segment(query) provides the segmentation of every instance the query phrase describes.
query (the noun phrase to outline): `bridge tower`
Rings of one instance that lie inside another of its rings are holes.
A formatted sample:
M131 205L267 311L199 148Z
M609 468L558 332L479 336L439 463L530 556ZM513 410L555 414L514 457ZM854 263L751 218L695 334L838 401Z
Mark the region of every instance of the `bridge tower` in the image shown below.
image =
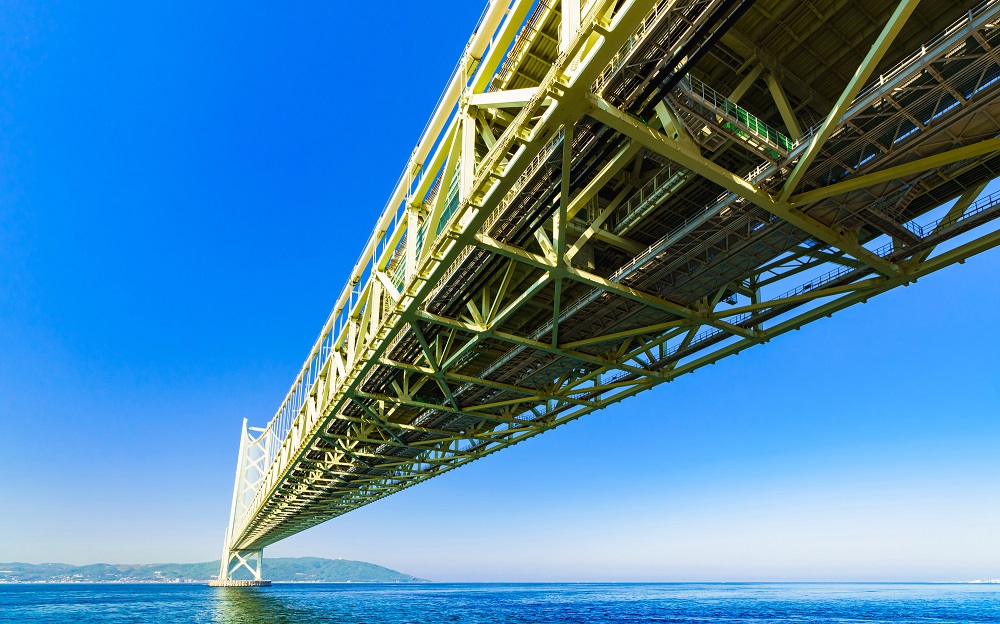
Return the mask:
M262 567L263 549L250 550L238 548L233 542L237 524L243 517L259 485L272 458L271 451L273 434L270 429L248 427L247 419L243 419L230 519L227 528L218 578L209 585L220 587L251 587L270 586L270 581L262 579ZM235 578L248 575L252 578ZM252 434L258 434L256 438Z

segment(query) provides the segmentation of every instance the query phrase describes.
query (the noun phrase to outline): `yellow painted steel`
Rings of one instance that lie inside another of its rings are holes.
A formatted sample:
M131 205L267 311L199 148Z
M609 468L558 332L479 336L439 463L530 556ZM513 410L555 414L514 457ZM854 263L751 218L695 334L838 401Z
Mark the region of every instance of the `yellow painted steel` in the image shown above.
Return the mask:
M1000 75L1000 56L981 53L1000 39L982 25L1000 14L1000 2L988 0L967 14L955 8L951 27L923 14L928 44L909 56L892 45L918 2L869 0L873 14L890 14L887 24L866 25L871 50L859 67L846 56L829 73L850 75L830 111L800 97L826 88L830 77L801 78L795 56L774 45L767 29L733 2L698 3L602 0L543 3L500 0L490 3L315 344L279 410L265 429L244 429L220 581L249 572L259 582L261 550L271 543L692 371L999 245L1000 232L982 232L1000 212L1000 196L978 197L998 166L1000 93L983 76ZM728 120L712 102L738 100L745 117L762 127L782 122L793 136L778 146ZM889 95L865 87L883 57L897 63L876 81L900 85ZM783 10L817 32L829 18L795 5ZM695 98L687 88L715 79L730 99ZM914 220L960 195L945 219L925 228ZM737 58L742 48L712 48L728 39L755 42L760 56ZM978 234L959 247L948 241L972 230ZM916 114L934 123L912 124ZM974 69L959 71L958 57Z

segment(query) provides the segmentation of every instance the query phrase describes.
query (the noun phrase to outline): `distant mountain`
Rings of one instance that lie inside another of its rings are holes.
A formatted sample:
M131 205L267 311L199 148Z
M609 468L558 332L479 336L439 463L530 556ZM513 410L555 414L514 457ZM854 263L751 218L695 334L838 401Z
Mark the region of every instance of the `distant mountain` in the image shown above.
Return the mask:
M158 564L94 564L78 566L54 563L46 564L0 563L0 583L51 582L205 582L215 577L219 570L219 561L210 562L183 564L172 563ZM421 579L381 566L365 562L339 559L334 560L314 557L297 558L264 558L264 578L277 582L428 582Z

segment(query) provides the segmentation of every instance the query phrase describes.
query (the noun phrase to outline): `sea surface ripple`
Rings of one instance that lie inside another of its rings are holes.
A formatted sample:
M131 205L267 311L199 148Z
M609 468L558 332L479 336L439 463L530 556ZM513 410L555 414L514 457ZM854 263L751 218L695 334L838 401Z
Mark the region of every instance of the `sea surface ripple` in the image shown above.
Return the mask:
M35 623L127 623L142 624L205 623L286 623L387 624L455 622L472 623L617 623L621 622L720 623L738 622L799 623L859 623L882 622L922 624L1000 622L1000 585L940 584L289 584L257 589L225 589L196 585L108 585L0 585L0 622Z

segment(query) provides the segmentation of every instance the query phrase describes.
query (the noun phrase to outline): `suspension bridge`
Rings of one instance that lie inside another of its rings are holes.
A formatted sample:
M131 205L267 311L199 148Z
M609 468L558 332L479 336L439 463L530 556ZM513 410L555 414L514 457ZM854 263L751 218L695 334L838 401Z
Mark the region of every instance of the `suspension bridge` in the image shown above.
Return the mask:
M332 311L275 416L261 427L243 425L231 513L217 585L260 585L264 546L668 381L1000 245L1000 195L983 192L1000 171L1000 0L495 0L487 6Z

